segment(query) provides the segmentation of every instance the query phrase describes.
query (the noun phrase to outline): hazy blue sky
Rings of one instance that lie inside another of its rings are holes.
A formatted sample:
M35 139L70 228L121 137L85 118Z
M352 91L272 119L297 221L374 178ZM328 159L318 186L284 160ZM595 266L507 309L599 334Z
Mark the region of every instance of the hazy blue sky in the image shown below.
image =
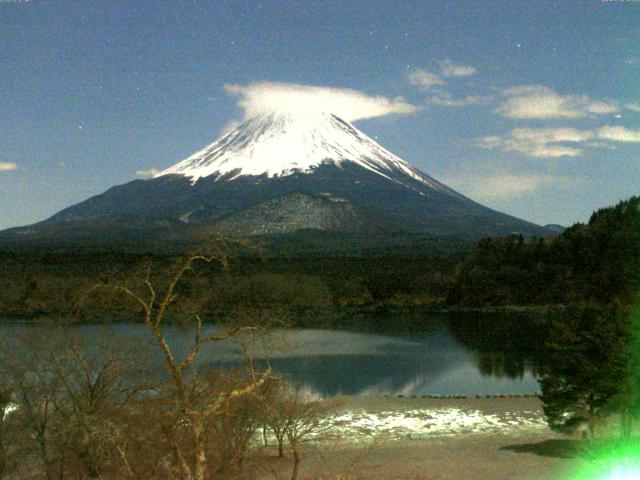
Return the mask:
M640 1L423 1L419 2L363 1L97 1L0 0L0 228L40 221L63 208L155 170L168 167L214 140L222 130L282 92L309 98L310 87L330 87L352 113L358 127L405 160L483 204L535 222L568 224L587 220L589 212L640 192Z

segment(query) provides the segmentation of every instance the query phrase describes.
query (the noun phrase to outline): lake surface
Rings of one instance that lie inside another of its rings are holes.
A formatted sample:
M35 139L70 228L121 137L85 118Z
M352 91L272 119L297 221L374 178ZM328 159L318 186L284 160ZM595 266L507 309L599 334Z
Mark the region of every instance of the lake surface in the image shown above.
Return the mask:
M322 397L341 395L457 395L527 394L540 392L534 368L524 355L500 352L503 342L498 338L488 339L496 345L495 351L484 350L465 344L464 336L444 322L436 322L426 330L416 333L377 333L336 330L307 329L277 331L265 338L247 339L249 349L257 367L271 366L274 372L284 375L312 394ZM135 324L88 324L73 326L70 330L84 338L88 344L95 340L109 338L111 343L122 349L146 350L154 358L153 365L164 365L145 325ZM224 341L202 350L200 357L200 367L231 367L246 365L244 351L235 341ZM40 325L0 323L0 335L6 339L19 339L26 334L41 337L67 335L56 328ZM166 337L179 356L185 353L194 331L188 327L165 327ZM485 339L477 338L486 330L475 324L468 334L475 344L487 345ZM208 326L203 329L203 335L215 332L218 327Z

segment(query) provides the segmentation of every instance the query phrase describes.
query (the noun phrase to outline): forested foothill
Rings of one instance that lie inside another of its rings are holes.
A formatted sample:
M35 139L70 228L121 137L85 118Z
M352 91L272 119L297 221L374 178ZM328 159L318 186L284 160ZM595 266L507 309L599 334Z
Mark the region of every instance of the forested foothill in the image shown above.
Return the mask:
M553 305L630 304L639 283L640 227L639 197L634 197L615 206L595 212L587 224L575 224L556 237L540 238L525 238L518 234L507 237L483 239L473 249L460 244L445 253L440 248L436 254L427 250L401 254L381 252L354 256L302 255L297 257L270 254L269 248L258 248L233 260L223 277L206 266L199 271L199 282L204 284L201 307L210 312L235 306L286 309L292 311L317 312L340 309L370 309L415 306L434 308L474 308ZM122 277L150 265L158 279L167 274L182 255L130 253L115 250L95 251L89 249L23 248L0 248L0 317L20 319L69 315L86 290L102 279ZM108 318L96 311L94 320L127 320L128 310L125 304L110 313Z
M519 234L504 238L487 239L480 241L458 268L455 278L455 283L448 295L448 304L475 306L520 305L541 305L558 304L569 305L630 303L636 294L640 281L640 197L634 197L613 207L601 209L593 213L587 224L578 223L567 229L558 237L543 239L525 239Z
M205 265L197 266L197 278L202 291L200 299L201 306L206 313L228 312L231 308L272 308L305 314L313 311L315 317L322 318L324 312L340 309L369 309L381 306L443 305L453 280L455 259L424 256L412 257L401 256L352 258L309 257L295 258L263 256L258 250L255 255L234 258L223 276L216 267ZM184 257L178 255L168 256L118 253L114 252L96 253L44 251L0 252L0 319L32 319L73 315L75 306L86 291L99 281L128 277L145 270L149 265L157 279L167 277L175 264ZM108 313L97 307L85 312L83 319L90 321L131 321L133 305L124 303Z

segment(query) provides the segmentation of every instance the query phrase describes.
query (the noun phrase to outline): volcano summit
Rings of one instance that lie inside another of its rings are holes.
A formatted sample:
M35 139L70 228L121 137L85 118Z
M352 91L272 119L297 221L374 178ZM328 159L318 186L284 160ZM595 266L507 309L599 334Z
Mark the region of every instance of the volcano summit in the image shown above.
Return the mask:
M414 235L482 237L517 232L527 235L547 235L551 233L542 227L490 209L471 200L418 170L382 147L351 124L334 115L325 113L296 115L271 112L251 119L210 145L147 180L135 180L65 209L41 223L4 232L0 237L48 237L54 239L91 238L111 238L118 241L153 239L159 241L186 240L198 232L207 231L229 236L288 235L303 231L332 232L367 238Z

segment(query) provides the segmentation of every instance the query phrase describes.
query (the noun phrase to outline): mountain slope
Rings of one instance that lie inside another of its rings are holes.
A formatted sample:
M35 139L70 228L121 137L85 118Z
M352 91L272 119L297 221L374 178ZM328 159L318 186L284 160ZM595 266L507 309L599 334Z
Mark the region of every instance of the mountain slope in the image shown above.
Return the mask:
M67 208L45 221L27 228L4 232L0 238L14 235L46 236L49 231L63 237L67 225L71 238L81 229L90 237L93 230L104 236L105 226L119 231L117 238L145 238L145 231L170 237L192 235L198 228L223 234L244 235L285 234L307 229L363 235L425 235L481 237L519 232L525 235L545 235L550 233L542 227L490 209L476 203L413 167L383 148L352 125L331 114L295 116L272 113L253 118L212 144L148 180L136 180L110 189L77 205Z
M352 125L334 115L321 113L295 116L272 112L251 119L219 140L177 164L157 174L155 178L176 173L188 177L194 182L200 178L212 176L230 181L242 176L265 176L269 178L286 176L296 173L311 173L314 169L326 164L341 166L345 163L355 164L392 181L402 183L402 176L412 178L434 189L453 195L457 193L414 168L379 145Z
M362 218L351 204L347 200L326 196L317 196L300 193L294 193L281 197L277 197L247 208L214 221L212 225L213 230L224 236L242 236L284 234L292 233L299 230L310 229L349 232L359 231L363 226Z

